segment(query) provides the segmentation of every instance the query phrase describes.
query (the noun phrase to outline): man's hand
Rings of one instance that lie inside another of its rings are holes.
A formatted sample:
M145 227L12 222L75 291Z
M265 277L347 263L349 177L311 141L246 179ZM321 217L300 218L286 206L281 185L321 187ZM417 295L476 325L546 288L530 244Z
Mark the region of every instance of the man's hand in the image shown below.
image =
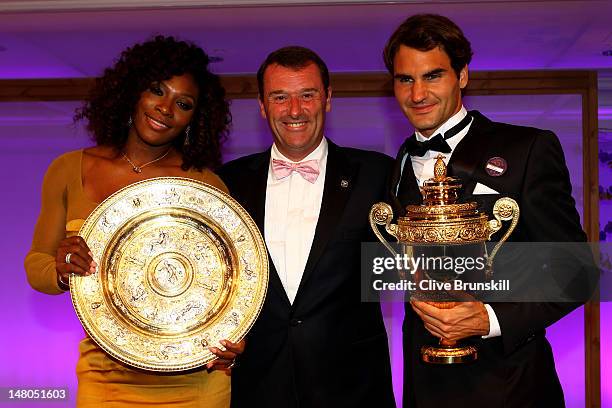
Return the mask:
M446 341L457 341L464 338L472 336L484 336L489 334L489 320L487 311L483 303L475 301L465 302L456 302L453 307L444 309L436 307L426 302L418 301L411 301L412 308L417 313L424 323L426 329L433 335Z
M221 340L220 342L226 349L226 351L222 351L216 347L209 347L209 350L219 358L207 364L206 367L209 371L220 370L225 372L227 376L231 375L231 368L235 365L237 357L244 352L246 342L244 339L237 343L233 343L227 340Z

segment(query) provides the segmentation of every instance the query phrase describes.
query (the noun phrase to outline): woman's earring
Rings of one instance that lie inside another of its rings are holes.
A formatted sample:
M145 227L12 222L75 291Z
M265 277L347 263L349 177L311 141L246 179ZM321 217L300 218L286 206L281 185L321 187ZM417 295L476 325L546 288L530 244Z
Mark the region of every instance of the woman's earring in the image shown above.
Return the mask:
M128 129L129 127L130 129L133 125L133 120L131 116L130 116L127 122Z
M191 130L189 124L185 129L185 133L184 146L189 146L190 144L190 132Z

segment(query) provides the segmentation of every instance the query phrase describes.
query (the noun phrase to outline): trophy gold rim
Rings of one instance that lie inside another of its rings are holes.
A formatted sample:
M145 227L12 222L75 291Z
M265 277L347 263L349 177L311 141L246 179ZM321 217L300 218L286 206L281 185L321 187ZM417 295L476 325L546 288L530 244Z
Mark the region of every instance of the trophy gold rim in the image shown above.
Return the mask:
M421 346L421 357L423 362L434 364L457 364L473 362L478 359L478 348L473 345L467 345L463 346L451 346L447 347L443 346Z
M110 356L130 366L151 371L172 372L195 369L217 358L207 347L212 346L224 349L219 340L240 341L252 327L263 306L268 284L268 256L263 238L252 218L233 198L217 188L196 180L177 177L159 177L132 184L111 195L92 212L78 232L88 244L99 267L97 272L89 276L70 276L70 287L72 302L77 315L88 335Z

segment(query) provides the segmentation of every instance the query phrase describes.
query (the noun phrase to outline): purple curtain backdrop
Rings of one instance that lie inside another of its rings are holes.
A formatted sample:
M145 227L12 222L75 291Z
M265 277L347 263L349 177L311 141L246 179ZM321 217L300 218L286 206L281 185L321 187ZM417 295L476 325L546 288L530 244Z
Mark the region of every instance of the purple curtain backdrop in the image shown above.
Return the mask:
M40 187L45 170L51 161L63 152L89 145L89 141L82 128L71 124L72 111L79 104L71 102L39 103L1 103L3 114L0 119L0 180L5 189L0 212L5 230L2 252L4 263L3 294L0 298L3 332L0 342L0 386L25 387L69 387L72 406L76 389L75 367L77 358L77 346L84 333L74 312L68 295L50 296L36 292L29 287L23 269L23 259L30 246L32 232L40 205ZM560 138L564 148L574 187L573 194L582 213L582 191L581 104L579 96L565 95L544 96L485 96L467 98L467 109L478 109L496 120L553 129ZM405 137L412 132L392 98L335 98L326 125L326 135L339 144L381 151L393 156ZM563 319L548 330L548 337L553 345L558 372L565 392L568 407L584 407L584 361L583 312L581 308ZM264 149L272 142L266 124L260 117L256 102L252 100L235 100L232 105L234 121L233 130L225 150L226 160ZM397 400L401 401L402 366L401 345L401 324L403 316L403 304L384 304L383 309L386 320L393 363L394 384ZM609 346L612 335L612 306L602 303L602 390L603 406L612 406L612 353ZM612 181L609 167L602 163L601 175ZM64 406L46 402L44 406Z

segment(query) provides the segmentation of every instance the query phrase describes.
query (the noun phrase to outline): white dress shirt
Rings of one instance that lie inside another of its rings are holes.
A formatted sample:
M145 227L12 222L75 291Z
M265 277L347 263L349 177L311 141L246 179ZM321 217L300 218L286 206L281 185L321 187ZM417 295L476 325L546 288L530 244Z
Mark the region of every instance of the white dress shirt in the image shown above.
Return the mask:
M324 187L328 149L328 144L324 136L321 142L317 148L301 161L318 160L320 174L315 182L311 183L307 181L298 173L294 171L291 175L280 180L276 179L272 171L272 159L276 159L293 162L280 153L275 144L272 145L270 165L268 173L265 207L264 234L266 243L273 263L289 299L292 304L295 299L310 252L320 211Z
M473 120L465 128L455 135L446 140L451 149L451 153L442 153L435 151L427 151L423 157L413 156L410 157L415 176L419 186L422 187L424 182L434 176L433 172L436 159L439 154L445 155L444 161L447 166L456 147L469 131ZM501 335L501 329L495 313L489 304L484 304L489 320L489 333L481 338L489 338L496 337ZM467 116L467 111L463 105L460 110L435 131L432 135L443 134L457 124ZM426 141L428 138L424 136L419 132L415 130L416 139L421 142ZM402 173L407 159L409 156L408 153L402 160ZM399 182L397 187L399 189Z

